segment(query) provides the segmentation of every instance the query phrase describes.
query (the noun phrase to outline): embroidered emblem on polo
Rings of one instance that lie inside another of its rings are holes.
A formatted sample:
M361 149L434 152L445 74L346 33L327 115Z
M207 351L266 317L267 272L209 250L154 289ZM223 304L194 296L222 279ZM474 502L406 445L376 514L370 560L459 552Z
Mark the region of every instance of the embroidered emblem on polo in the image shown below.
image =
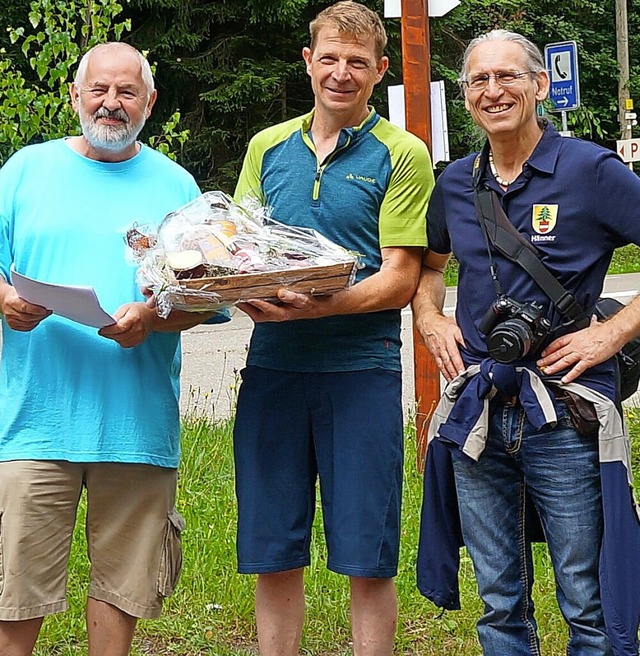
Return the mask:
M558 204L534 204L532 212L532 226L536 233L543 235L550 233L554 228L556 224L558 211Z
M348 173L345 177L346 180L353 181L358 181L367 183L372 184L376 184L376 179L372 177L366 176L350 173Z

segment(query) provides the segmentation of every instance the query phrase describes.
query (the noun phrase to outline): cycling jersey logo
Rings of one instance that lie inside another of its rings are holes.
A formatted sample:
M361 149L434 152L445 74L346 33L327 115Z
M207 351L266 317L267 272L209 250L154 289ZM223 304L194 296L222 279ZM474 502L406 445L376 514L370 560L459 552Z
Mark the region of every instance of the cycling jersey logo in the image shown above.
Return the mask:
M345 177L346 180L353 181L358 181L367 183L372 184L376 184L376 179L372 177L366 176L350 173L348 173Z
M532 227L537 233L542 235L550 233L554 228L556 224L558 211L558 204L534 204L532 212Z

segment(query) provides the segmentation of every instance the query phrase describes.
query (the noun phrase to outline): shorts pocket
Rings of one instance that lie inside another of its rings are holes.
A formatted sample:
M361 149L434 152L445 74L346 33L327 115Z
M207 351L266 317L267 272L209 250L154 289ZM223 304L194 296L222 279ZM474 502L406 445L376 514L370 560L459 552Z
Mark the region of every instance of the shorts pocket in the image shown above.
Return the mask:
M159 595L166 597L170 596L174 591L177 585L183 565L181 538L181 533L186 527L186 523L184 519L174 508L168 515L164 534L158 579L158 591Z

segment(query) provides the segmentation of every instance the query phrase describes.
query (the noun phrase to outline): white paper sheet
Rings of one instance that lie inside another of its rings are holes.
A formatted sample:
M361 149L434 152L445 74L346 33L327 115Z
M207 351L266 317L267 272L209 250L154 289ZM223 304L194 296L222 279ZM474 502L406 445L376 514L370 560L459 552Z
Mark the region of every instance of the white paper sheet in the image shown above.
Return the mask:
M11 283L15 288L19 296L30 303L42 306L56 314L82 324L98 328L113 324L116 320L101 307L94 289L90 287L57 285L36 280L20 274L12 268L11 273Z

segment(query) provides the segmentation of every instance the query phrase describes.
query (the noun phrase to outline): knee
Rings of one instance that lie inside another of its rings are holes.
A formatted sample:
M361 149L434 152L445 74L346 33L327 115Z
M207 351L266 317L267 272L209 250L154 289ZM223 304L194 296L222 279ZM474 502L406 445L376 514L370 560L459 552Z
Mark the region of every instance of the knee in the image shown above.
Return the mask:
M43 621L42 617L28 620L8 621L0 621L0 656L4 655L11 656L30 656L34 648Z
M395 594L395 580L391 578L357 577L353 576L349 578L351 591L352 595L364 597L372 597L384 594Z
M283 589L302 586L304 579L304 568L297 568L299 569L268 573L262 573L258 574L258 586L262 588Z

